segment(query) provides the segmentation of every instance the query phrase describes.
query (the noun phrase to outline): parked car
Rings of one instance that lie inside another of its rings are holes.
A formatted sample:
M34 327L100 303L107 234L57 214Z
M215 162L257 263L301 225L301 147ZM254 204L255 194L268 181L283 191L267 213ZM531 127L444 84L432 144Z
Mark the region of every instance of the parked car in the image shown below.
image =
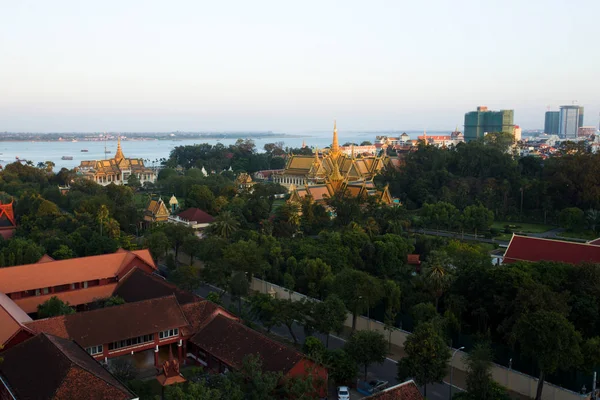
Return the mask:
M375 393L385 389L388 385L388 381L378 380L373 380L369 382L370 390L371 393Z
M340 386L339 388L338 386L337 392L338 400L350 400L350 395L349 388L346 386Z

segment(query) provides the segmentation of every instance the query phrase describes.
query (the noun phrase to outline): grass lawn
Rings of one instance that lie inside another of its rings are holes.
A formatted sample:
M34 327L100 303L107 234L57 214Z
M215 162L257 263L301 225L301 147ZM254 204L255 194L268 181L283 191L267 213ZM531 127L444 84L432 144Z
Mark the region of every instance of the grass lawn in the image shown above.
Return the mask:
M281 199L277 199L273 201L272 213L274 213L281 205L285 204L285 200Z
M512 234L502 233L494 237L495 240L504 241L510 241L512 237Z
M503 231L506 225L509 225L511 230L515 232L534 233L542 233L550 230L555 228L555 226L549 225L528 223L497 221L493 223L492 227Z
M566 231L559 234L560 237L579 239L588 240L592 240L598 238L598 235L591 231L570 232Z

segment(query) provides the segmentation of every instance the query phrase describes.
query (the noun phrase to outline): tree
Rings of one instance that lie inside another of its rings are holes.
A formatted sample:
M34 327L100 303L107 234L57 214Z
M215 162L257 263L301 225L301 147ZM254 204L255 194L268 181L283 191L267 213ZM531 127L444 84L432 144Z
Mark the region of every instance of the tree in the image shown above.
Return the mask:
M304 321L307 314L307 309L309 304L302 301L294 301L287 299L275 299L276 318L279 323L286 326L295 343L299 342L293 330L293 326L296 321Z
M398 380L403 381L408 377L413 377L417 384L424 386L424 393L426 397L426 386L428 383L441 382L447 372L449 359L451 355L449 349L435 327L432 323L424 323L417 326L413 334L406 339L404 346L406 356L398 362Z
M164 390L164 400L221 400L227 398L220 390L208 387L202 382L189 381L184 384L173 385L167 386Z
M187 238L195 234L194 230L190 227L179 224L167 223L163 225L162 224L161 229L169 239L170 243L174 250L176 259L178 258L179 250L182 245Z
M58 249L52 253L52 257L56 260L61 260L68 259L76 257L76 256L75 252L65 245L60 245Z
M491 373L492 361L492 349L488 343L479 343L466 355L467 373L466 381L467 387L467 392L455 397L465 400L509 400L510 398L504 388L494 381Z
M524 354L536 360L540 373L535 400L541 400L545 376L559 369L567 369L581 364L582 358L580 347L581 337L570 322L562 315L555 312L545 311L538 311L521 316L514 328L515 336Z
M229 289L233 301L238 300L238 314L241 315L242 311L242 297L247 295L249 288L249 284L248 280L243 272L235 272L231 277L229 283Z
M383 288L383 297L385 300L384 329L388 331L388 346L391 350L391 338L394 327L397 314L400 310L401 306L401 290L397 283L391 280L387 280L383 282L382 290Z
M106 205L102 204L99 209L96 216L98 222L100 227L100 235L102 236L104 222L108 219L109 215L109 211Z
M333 292L338 295L353 315L352 332L356 330L356 321L358 314L367 310L378 302L382 296L380 281L364 272L347 268L343 270L335 276L333 284Z
M380 364L384 362L386 357L388 344L385 338L380 332L374 331L359 331L354 332L344 347L344 350L359 364L364 366L364 379L367 380L367 371L370 364L376 363Z
M357 362L343 349L335 349L326 353L325 359L325 363L327 366L329 371L329 375L338 385L354 383L357 374L358 368Z
M223 211L217 216L211 225L211 231L215 233L219 236L226 239L230 238L233 233L239 229L239 223L232 212L228 211Z
M138 372L134 364L131 360L124 358L115 358L110 361L109 368L110 371L115 377L123 382L128 382L134 379Z
M439 316L436 308L432 303L426 302L428 303L420 303L413 306L410 310L410 314L413 319L413 323L415 327L419 326L420 324L425 323L432 322L435 318Z
M43 303L38 306L37 310L38 318L46 318L53 317L61 315L67 315L75 313L74 309L70 307L68 303L66 303L61 300L56 296L52 296L51 298L47 300Z
M584 218L584 211L576 207L570 207L562 210L559 215L559 220L560 226L570 231L575 231L579 229L583 226Z
M324 355L326 351L325 347L321 341L317 338L313 336L306 336L302 349L304 353L310 357L318 362L322 362Z
M104 300L103 305L104 308L125 304L125 300L122 297L118 296L112 296Z
M233 271L243 272L247 274L247 279L250 281L254 274L260 274L264 271L265 267L264 253L258 243L252 240L241 240L231 244L223 250L223 259Z
M314 259L305 259L300 262L299 266L308 284L308 296L315 297L321 299L325 288L331 281L333 277L331 267L319 258Z
M142 185L140 180L137 175L138 174L133 173L131 174L130 174L127 180L127 185L133 189L135 191L137 191Z
M364 141L363 140L360 144L360 146L371 146L372 144L373 143L367 140Z
M186 254L190 256L190 265L192 265L194 261L194 258L200 255L202 251L203 247L202 240L198 236L194 235L190 235L184 239L183 246L182 244L182 249Z
M157 231L151 233L145 240L145 246L149 249L152 256L154 260L158 261L160 258L164 257L170 246L170 242L169 239L165 233L161 231Z
M494 216L493 212L489 210L483 205L479 204L480 205L473 205L469 206L464 209L462 218L464 226L468 229L472 231L473 230L476 236L478 231L482 231L489 230L493 222Z
M274 392L281 378L281 373L276 373L267 371L263 371L262 362L258 355L251 354L244 357L243 364L239 371L233 373L235 378L240 384L247 400L275 400Z
M176 268L174 272L170 275L170 280L181 289L191 292L193 292L201 286L202 282L197 268L193 266L189 265L189 266L184 265Z
M451 282L451 277L449 267L450 260L445 252L441 251L432 251L428 256L427 261L423 267L423 271L422 275L425 281L425 285L432 293L435 299L435 305L436 309L439 309L439 299L448 288Z
M187 195L186 200L186 205L190 207L195 207L210 213L213 212L213 205L215 198L213 193L210 188L204 185L193 185Z
M270 294L255 292L249 298L250 313L253 318L258 320L267 330L267 332L270 332L273 326L278 325L277 314L275 300Z
M326 335L326 346L328 349L329 343L329 337L332 332L341 332L347 317L348 312L342 300L336 295L332 294L327 297L325 301L321 302L316 302L313 307L312 314L312 320L315 330Z

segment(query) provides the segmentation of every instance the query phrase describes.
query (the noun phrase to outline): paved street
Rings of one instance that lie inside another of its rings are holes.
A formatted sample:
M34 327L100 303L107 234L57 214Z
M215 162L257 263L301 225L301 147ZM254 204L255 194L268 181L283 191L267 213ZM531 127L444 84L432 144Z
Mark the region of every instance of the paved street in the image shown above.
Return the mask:
M390 385L394 385L400 382L396 379L397 369L396 361L387 358L383 364L374 364L368 369L369 376L388 381ZM438 400L444 399L445 400L449 398L449 385L445 384L434 384L427 387L427 396L429 400ZM199 295L205 298L211 292L220 292L219 290L206 284L195 292ZM329 348L334 349L343 347L345 340L334 336L330 336L329 343ZM276 334L286 338L292 340L291 336L286 327L274 327L271 331ZM300 343L304 342L305 334L302 326L295 324L293 328L294 332ZM228 305L232 302L230 296L226 293L223 297L223 302ZM325 343L325 336L320 334L313 334Z
M410 232L414 233L446 237L462 240L477 241L487 243L502 245L508 245L509 242L500 240L490 239L485 238L478 235L477 237L472 234L464 234L453 232L440 231L425 229L416 229L414 230L410 230Z

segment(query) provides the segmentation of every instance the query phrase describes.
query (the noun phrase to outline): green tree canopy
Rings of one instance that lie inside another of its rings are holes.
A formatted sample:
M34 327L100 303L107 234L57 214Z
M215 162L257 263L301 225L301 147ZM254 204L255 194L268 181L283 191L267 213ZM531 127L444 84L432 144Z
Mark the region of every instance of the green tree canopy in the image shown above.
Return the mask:
M53 317L61 315L67 315L75 313L74 309L69 306L69 304L64 302L57 297L53 296L47 300L43 303L38 306L37 313L39 318L46 318Z

